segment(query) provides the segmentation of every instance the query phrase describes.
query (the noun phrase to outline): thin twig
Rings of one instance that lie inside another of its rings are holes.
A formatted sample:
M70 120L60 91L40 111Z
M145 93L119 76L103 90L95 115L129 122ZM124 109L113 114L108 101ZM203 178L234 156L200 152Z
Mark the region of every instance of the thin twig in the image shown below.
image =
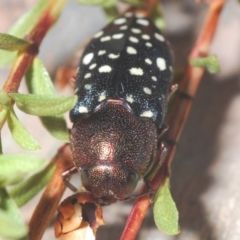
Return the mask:
M192 98L195 94L204 72L204 69L195 67L188 65L185 71L184 77L178 82L179 88L178 93L176 93L169 104L171 106L165 122L169 125L169 129L163 137L172 141L169 142L177 142L184 126L192 104ZM215 0L210 4L207 18L198 39L189 56L190 59L198 57L207 56L211 42L215 32L221 11L226 1L224 0ZM123 240L134 240L147 211L151 203L150 197L144 196L144 197L137 199L135 203L125 226L125 228L120 239ZM169 144L167 156L163 165L151 183L151 187L154 189L165 182L166 178L170 176L170 165L176 149L176 144Z
M52 220L58 206L61 198L66 188L65 184L63 183L61 175L64 170L71 166L72 162L72 156L69 145L67 144L61 147L55 157L53 159L51 164L56 165L56 168L53 175L44 192L33 214L29 224L29 240L38 240L42 239L42 237L46 229L49 225Z

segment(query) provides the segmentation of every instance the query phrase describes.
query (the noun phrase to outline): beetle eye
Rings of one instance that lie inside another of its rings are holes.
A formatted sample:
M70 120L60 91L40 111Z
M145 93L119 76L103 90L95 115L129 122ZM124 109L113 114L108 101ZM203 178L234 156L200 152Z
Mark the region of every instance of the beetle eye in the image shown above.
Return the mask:
M132 193L135 189L139 179L139 176L137 172L131 170L131 171L128 172L127 181L126 192L127 194Z
M83 186L88 190L90 190L90 186L89 175L89 171L86 169L82 169L81 172L81 178Z

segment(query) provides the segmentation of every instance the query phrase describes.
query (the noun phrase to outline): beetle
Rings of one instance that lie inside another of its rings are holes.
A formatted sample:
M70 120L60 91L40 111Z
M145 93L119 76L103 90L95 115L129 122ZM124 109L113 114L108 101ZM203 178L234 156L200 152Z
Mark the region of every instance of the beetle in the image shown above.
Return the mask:
M83 186L92 193L93 197L106 204L125 199L134 191L138 181L142 179L146 180L149 175L164 158L166 147L160 138L165 128L164 123L172 73L172 60L169 47L163 36L150 19L128 12L123 16L118 18L97 33L86 48L80 63L80 70L77 74L75 93L78 97L77 103L70 112L70 118L73 123L70 135L70 144L73 157L74 167L63 174L65 181L72 190L77 190L65 179L73 172L80 171Z

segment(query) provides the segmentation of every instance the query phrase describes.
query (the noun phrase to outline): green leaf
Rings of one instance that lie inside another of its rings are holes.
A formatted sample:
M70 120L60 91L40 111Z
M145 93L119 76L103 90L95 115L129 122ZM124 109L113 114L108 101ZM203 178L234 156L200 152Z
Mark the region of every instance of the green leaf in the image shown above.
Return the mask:
M0 186L5 186L15 184L23 180L26 176L26 174L32 173L32 172L37 170L43 165L45 161L41 158L37 156L30 155L24 154L16 154L14 155L0 155Z
M131 5L136 7L143 8L145 4L144 5L144 1L140 0L122 0L120 1Z
M27 233L27 228L25 225L17 206L14 200L9 196L8 192L4 188L0 188L0 235L5 238L17 239L22 237L26 235Z
M26 81L29 92L33 94L55 94L54 86L53 85L50 77L47 71L41 61L37 58L35 58L32 65L29 69L26 74ZM70 138L69 137L67 126L65 119L63 115L55 115L57 116L45 117L40 117L41 121L50 134L60 140L66 141Z
M28 229L25 225L14 220L11 215L4 211L0 209L0 223L1 221L0 228L0 236L4 237L2 238L18 239L25 236L27 234L28 230Z
M44 9L47 5L48 4L48 0L40 0L35 6L35 7L22 16L11 28L8 33L19 38L23 38L27 35L28 35L35 25L39 19L40 16ZM0 50L0 65L6 65L12 62L16 56L17 52L11 52L3 50Z
M169 188L169 179L167 179L164 185L157 191L154 201L154 205L153 209L154 219L157 226L160 230L166 234L171 235L175 235L179 233L180 232L178 223L179 217L178 211L174 202L171 195Z
M114 5L110 6L103 6L103 9L107 17L107 21L109 22L113 21L117 16L118 18L119 13L117 7Z
M63 117L62 115L58 116L53 116L45 117L41 117L41 120L43 124L50 134L56 138L63 141L68 141L69 139L69 135L67 126L66 122Z
M31 44L31 43L20 38L18 38L14 36L8 34L2 33L0 33L0 49L6 50L9 51L16 51L24 48Z
M46 95L24 94L13 93L8 95L14 99L19 109L28 114L30 114L40 116L52 116L56 115L61 114L71 109L75 104L77 100L77 96L70 96Z
M4 90L1 90L0 93L0 129L2 128L6 120L8 111L11 103L11 98L6 94Z
M156 27L160 29L162 31L166 28L166 24L163 13L163 10L160 4L157 4L155 8L153 8L151 15L151 19L152 19Z
M15 200L16 204L20 207L22 206L32 199L42 188L46 186L46 185L49 181L50 180L55 169L55 165L51 163L50 163L42 170L32 176L25 181L24 181L10 189L9 192L10 196Z
M54 86L48 73L42 62L36 57L35 57L32 64L29 68L25 76L26 77L26 81L29 92L33 94L39 94L37 95L44 94L55 94Z
M112 6L116 4L116 0L76 0L78 3L86 5L92 5L107 6Z
M27 150L31 150L35 151L40 149L40 147L38 143L30 134L19 121L16 116L12 108L9 112L7 119L8 125L12 135L13 139L18 143L20 147Z
M214 55L206 57L202 58L199 58L191 59L190 62L191 65L197 67L202 67L206 69L209 73L214 74L219 73L220 71L220 65L218 61L216 56Z

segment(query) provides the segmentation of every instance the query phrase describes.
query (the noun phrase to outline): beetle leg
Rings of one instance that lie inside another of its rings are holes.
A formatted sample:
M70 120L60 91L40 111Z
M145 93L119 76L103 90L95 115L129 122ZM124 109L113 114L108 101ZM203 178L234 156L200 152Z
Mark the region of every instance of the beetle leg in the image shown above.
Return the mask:
M148 182L151 181L160 168L165 159L165 158L167 154L167 147L165 142L163 140L160 144L160 148L157 152L156 157L153 164L152 164L150 172L146 175L144 179L146 184L149 189L150 190L151 190L149 186Z
M70 176L75 173L78 172L78 168L77 170L76 166L72 166L70 167L62 173L62 177L63 181L67 187L71 189L73 192L77 192L79 190L73 186L69 181Z

